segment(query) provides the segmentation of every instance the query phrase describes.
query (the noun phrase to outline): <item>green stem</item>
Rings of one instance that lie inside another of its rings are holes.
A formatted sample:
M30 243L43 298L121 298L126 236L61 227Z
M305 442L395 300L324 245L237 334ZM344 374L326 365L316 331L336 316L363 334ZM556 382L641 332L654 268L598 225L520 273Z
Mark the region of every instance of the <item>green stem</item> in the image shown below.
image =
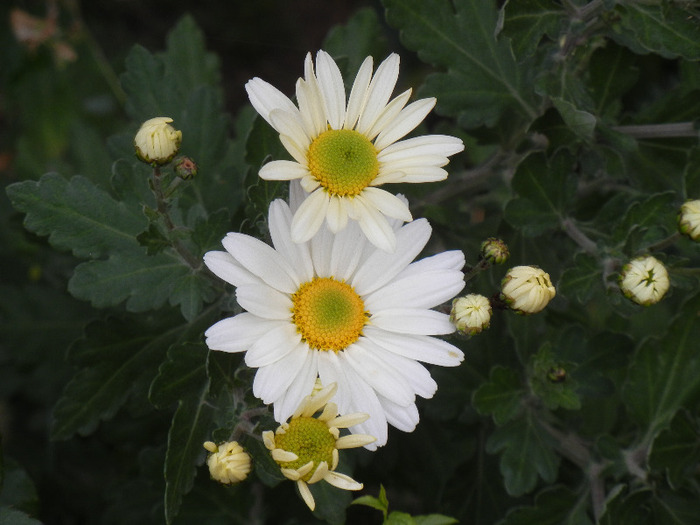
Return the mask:
M567 217L561 221L561 226L565 233L580 247L588 254L597 257L598 251L596 243L583 233L578 227L573 219Z
M681 234L679 232L675 232L668 237L652 245L647 248L648 251L659 251L664 249L670 246L676 242L680 238Z
M664 138L698 137L699 133L694 122L683 122L679 123L654 124L640 125L634 125L616 126L612 127L613 130L639 139Z

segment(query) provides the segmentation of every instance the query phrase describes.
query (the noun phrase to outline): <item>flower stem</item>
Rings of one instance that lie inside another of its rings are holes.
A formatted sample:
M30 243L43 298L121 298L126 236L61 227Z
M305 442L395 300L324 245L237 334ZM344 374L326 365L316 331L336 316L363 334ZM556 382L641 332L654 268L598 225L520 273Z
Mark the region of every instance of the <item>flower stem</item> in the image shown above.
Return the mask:
M561 226L565 233L588 254L593 256L597 256L598 252L596 243L583 233L572 219L568 217L561 221Z
M682 122L680 123L650 124L644 125L635 125L615 126L611 128L615 131L623 133L635 138L643 139L647 138L668 138L691 137L698 137L699 133L695 126L695 122Z
M679 232L675 232L668 237L648 247L647 250L651 252L655 251L659 251L664 249L670 246L676 242L681 236Z

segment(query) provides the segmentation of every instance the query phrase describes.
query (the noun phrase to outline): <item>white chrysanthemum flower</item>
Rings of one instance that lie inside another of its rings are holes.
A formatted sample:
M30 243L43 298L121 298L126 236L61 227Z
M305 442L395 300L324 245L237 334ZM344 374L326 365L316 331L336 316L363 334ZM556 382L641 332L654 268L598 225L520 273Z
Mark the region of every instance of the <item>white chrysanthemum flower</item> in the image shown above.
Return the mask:
M552 284L549 274L535 266L517 266L508 270L502 281L501 296L511 310L524 314L533 314L541 311L556 295L556 289Z
M419 419L414 396L431 398L437 387L426 368L416 361L445 366L457 366L463 359L463 353L456 347L432 336L455 332L448 315L431 309L454 297L464 286L462 268L465 256L459 251L448 251L411 263L429 240L432 228L424 218L401 226L395 220L397 251L391 254L371 246L354 223L335 235L323 227L310 241L298 244L291 241L292 208L280 199L270 204L269 227L274 248L252 237L230 232L222 242L227 252L208 252L203 260L216 275L235 286L238 303L248 311L216 323L206 331L206 341L210 349L231 352L246 352L245 363L256 370L252 393L268 404L273 403L275 419L282 423L292 414L302 399L312 391L318 376L323 384L338 383L338 391L335 400L342 414L357 412L370 414L370 420L352 427L351 432L373 435L378 441L371 448L387 443L387 422L404 431L413 431ZM297 184L292 184L292 203L302 193Z
M652 256L642 256L634 259L623 266L620 276L620 288L624 295L636 303L646 306L659 302L668 290L670 285L668 273L664 265L659 260Z
M694 241L700 241L700 200L691 200L684 203L681 207L678 219L679 231Z
M364 446L376 441L373 436L357 434L340 437L340 430L367 420L368 414L358 413L339 416L337 406L329 401L337 392L337 385L333 383L306 397L288 422L284 422L275 432L265 431L262 435L265 446L271 451L272 458L276 461L285 477L296 482L301 496L311 510L315 510L315 501L307 485L324 480L332 485L345 490L361 490L364 486L345 474L335 472L339 462L339 450ZM320 410L318 417L313 416Z
M378 186L388 183L418 183L444 180L448 175L443 168L448 162L448 157L464 149L461 139L444 135L429 135L400 140L422 122L437 101L433 98L422 99L406 105L411 93L410 89L390 101L399 73L399 55L391 54L372 75L373 62L370 56L361 65L347 100L343 79L337 65L327 52L318 51L315 71L310 53L306 56L304 77L296 82L296 97L298 106L273 86L257 77L249 81L246 87L251 103L258 112L280 135L281 141L294 160L275 160L261 167L260 177L267 180L299 180L308 197L296 212L292 223L291 236L294 242L308 241L325 222L333 233L344 229L349 219L357 221L370 242L383 250L393 252L396 246L395 234L386 217L407 222L413 220L406 203Z
M451 322L455 325L458 331L468 335L475 335L488 328L489 326L492 313L492 309L488 298L479 294L468 294L468 295L454 299L452 306L450 317Z

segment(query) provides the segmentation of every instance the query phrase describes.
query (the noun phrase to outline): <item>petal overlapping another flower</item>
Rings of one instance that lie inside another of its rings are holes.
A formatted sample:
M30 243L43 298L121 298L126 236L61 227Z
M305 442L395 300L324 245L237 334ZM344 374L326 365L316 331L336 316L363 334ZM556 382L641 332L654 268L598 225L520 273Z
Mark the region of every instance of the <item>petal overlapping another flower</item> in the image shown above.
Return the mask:
M273 160L261 168L260 177L270 180L299 180L308 197L295 212L291 228L293 242L305 242L313 237L325 223L332 233L344 230L349 221L355 221L373 245L390 252L396 249L394 229L388 225L392 218L408 223L413 217L406 204L392 194L377 187L384 184L401 182L418 183L444 180L448 174L443 168L448 162L448 157L463 150L463 142L455 137L443 135L428 135L401 140L421 123L435 105L435 98L420 99L407 105L411 89L390 100L398 78L400 58L394 53L381 63L372 75L373 61L370 56L363 62L347 98L342 76L335 62L325 51L318 51L315 66L309 53L305 59L304 74L296 83L296 105L278 89L257 77L245 84L250 101L259 114L279 133L281 142L294 160ZM370 142L378 163L377 173L345 195L328 189L310 166L310 149L315 140L329 130L352 130Z

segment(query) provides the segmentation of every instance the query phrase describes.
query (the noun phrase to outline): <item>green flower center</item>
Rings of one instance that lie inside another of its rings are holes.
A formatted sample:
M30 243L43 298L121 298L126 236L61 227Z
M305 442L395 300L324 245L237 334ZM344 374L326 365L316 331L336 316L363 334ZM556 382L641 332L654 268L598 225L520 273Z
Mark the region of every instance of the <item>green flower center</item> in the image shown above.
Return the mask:
M333 450L335 449L336 439L330 432L326 423L312 417L300 417L291 420L285 433L275 434L275 444L277 448L296 454L299 459L288 462L278 462L281 468L292 469L296 470L308 463L309 461L313 461L314 466L308 474L301 479L308 481L315 471L317 466L324 460L330 468L333 463Z
M376 148L365 136L355 130L334 130L330 129L320 134L311 144L308 151L308 166L311 173L330 194L343 197L357 195L378 175L379 165Z
M368 315L365 311L363 301L350 285L332 278L315 278L300 286L296 293L292 295L292 319L305 342L312 348L325 351L332 350L337 352L344 349L358 339L367 320Z

